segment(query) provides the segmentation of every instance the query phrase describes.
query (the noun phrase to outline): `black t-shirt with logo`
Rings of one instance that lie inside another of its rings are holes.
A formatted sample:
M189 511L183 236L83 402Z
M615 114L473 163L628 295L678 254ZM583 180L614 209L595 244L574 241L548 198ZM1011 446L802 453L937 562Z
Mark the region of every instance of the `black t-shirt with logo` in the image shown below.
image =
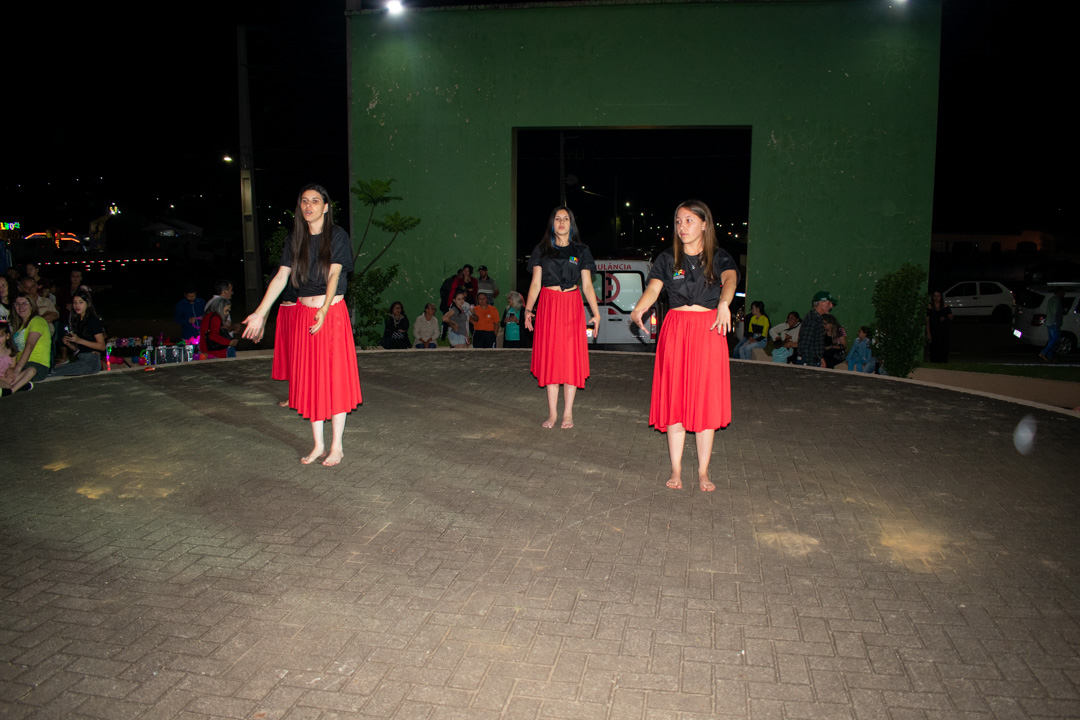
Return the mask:
M738 268L730 254L718 247L715 252L713 262L713 273L716 279L712 284L707 284L704 277L704 268L700 256L688 256L684 255L681 268L675 268L673 249L667 248L655 260L650 271L648 280L657 279L662 281L668 294L669 307L674 308L693 305L714 309L718 307L722 286L720 276L726 270L734 270L738 275Z
M344 295L347 289L347 274L352 271L352 247L348 234L341 228L335 225L331 237L331 264L341 264L342 268L337 284L335 295ZM324 233L311 236L309 244L309 254L308 277L298 279L299 287L296 294L300 297L312 297L326 294L326 278L318 273L318 252ZM292 268L294 264L292 256L292 241L291 236L284 243L280 264Z
M571 243L564 247L553 247L554 253L546 257L541 256L542 249L539 243L532 253L528 265L529 273L535 267L540 266L542 270L542 287L548 287L558 285L561 289L566 290L581 284L581 269L596 273L596 267L594 259L589 247L582 243Z

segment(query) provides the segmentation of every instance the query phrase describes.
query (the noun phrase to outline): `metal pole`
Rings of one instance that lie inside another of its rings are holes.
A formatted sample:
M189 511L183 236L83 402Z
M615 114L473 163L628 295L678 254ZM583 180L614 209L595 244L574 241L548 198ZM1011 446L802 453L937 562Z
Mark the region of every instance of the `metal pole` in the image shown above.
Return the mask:
M244 273L246 311L251 312L258 306L262 295L262 285L260 251L255 213L254 186L253 181L254 167L246 41L246 30L241 24L238 28L238 75L239 119L241 187Z

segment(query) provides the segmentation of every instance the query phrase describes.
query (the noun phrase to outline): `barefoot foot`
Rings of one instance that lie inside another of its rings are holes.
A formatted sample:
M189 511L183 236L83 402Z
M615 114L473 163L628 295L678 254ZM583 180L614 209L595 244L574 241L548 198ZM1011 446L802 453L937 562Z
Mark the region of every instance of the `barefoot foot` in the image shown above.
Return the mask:
M566 414L563 418L561 425L561 429L570 429L574 427L572 416Z
M715 490L715 485L712 483L707 474L703 475L699 475L699 482L700 490L704 492L711 492Z
M324 455L325 451L323 447L318 446L307 456L301 458L300 462L305 465L309 465Z
M553 415L546 420L542 423L542 427L549 429L553 428L556 422L556 417Z
M666 482L666 486L671 489L682 489L682 484L680 475L673 474L671 478Z
M322 465L327 466L334 466L340 463L343 457L343 449L331 449L331 451L324 461L323 459Z
M287 399L285 400L279 401L278 406L284 408L288 407L289 403Z

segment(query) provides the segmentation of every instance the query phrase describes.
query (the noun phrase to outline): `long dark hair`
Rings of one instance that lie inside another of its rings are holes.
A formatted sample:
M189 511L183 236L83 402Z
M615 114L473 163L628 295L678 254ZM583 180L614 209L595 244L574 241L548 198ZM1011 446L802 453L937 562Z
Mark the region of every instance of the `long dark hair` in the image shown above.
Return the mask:
M554 221L556 214L560 211L565 210L569 216L570 222L570 228L569 241L571 245L578 244L583 244L574 214L567 206L558 206L552 210L548 220L547 227L540 242L541 254L542 257L549 257L556 254L555 236L553 228Z
M97 314L93 304L91 292L83 287L81 287L72 294L72 298L81 298L86 304L86 312L81 316L76 313L72 312L71 331L77 334L90 318L97 318Z
M675 211L676 218L680 210L687 209L696 215L703 223L703 261L702 265L705 282L711 286L717 279L713 266L713 262L717 244L716 240L715 225L711 212L706 204L698 200L690 199L680 204ZM673 228L673 236L674 267L683 268L683 250L682 243L679 237L677 227Z
M765 320L769 321L769 317L766 312L764 302L762 301L753 301L751 304L751 308L752 310L755 306L759 309L761 317L765 317Z
M329 267L331 263L331 243L334 226L331 201L325 188L317 184L309 184L300 189L294 214L294 228L290 238L293 264L290 283L297 289L307 280L310 270L309 264L311 236L307 222L303 219L302 198L305 192L313 190L319 193L327 209L323 216L322 241L319 246L317 258L317 272L324 280L328 279Z

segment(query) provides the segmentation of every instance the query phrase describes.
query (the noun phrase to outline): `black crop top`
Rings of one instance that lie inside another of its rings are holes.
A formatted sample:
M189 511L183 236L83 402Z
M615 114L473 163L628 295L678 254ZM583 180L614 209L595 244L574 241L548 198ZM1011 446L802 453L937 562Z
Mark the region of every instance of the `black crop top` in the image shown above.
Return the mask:
M531 275L533 267L541 266L542 271L542 287L558 286L565 291L581 284L580 270L588 270L593 273L597 272L594 259L588 246L582 243L572 243L565 247L554 247L555 253L547 257L541 257L541 245L537 245L531 255L528 265L528 269Z
M724 249L716 248L712 267L716 280L712 285L706 284L703 274L704 269L699 256L684 256L681 270L674 268L673 249L667 248L657 257L652 266L648 279L661 279L668 294L669 308L675 308L692 305L698 305L711 309L718 307L722 286L720 275L726 270L734 270L738 277L738 269L732 257Z
M331 264L342 264L342 269L338 279L335 295L345 295L347 288L347 274L352 271L352 248L349 236L343 229L335 225L333 229L331 244ZM322 241L323 233L311 236L309 247L309 269L307 278L298 279L297 296L303 297L326 295L326 279L317 272L319 245ZM291 235L286 239L282 252L280 265L293 268L292 258Z

